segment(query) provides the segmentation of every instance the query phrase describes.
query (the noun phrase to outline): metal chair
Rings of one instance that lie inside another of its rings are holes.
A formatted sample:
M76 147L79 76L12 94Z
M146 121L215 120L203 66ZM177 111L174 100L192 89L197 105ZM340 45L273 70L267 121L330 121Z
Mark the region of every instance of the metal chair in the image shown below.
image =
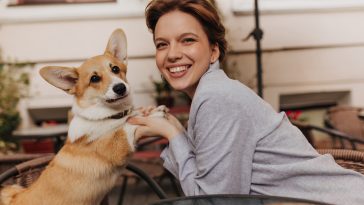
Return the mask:
M352 136L359 139L363 139L364 141L364 120L362 119L361 118L360 113L361 113L363 109L361 108L349 106L336 106L328 109L326 113L325 125L329 128L331 128L335 129Z
M1 174L0 175L0 184L3 185L7 185L16 183L24 187L29 187L39 176L51 159L53 159L54 155L55 154L45 154L45 155L38 157L32 159L21 163L14 166L8 169Z
M328 128L321 127L300 122L296 121L291 121L293 125L300 129L310 143L311 143L313 147L318 148L315 144L314 142L314 138L313 131L321 132L326 134L332 138L332 148L347 149L357 150L358 149L358 145L364 145L364 139L360 139L337 130ZM337 145L336 141L339 141L339 145Z
M182 196L183 194L182 190L179 183L171 173L163 167L163 162L160 156L162 148L159 147L154 149L148 149L148 146L161 146L165 145L164 138L160 137L149 137L151 138L144 139L138 142L136 149L138 149L133 154L129 161L129 165L134 165L140 168L148 174L151 178L160 182L165 178L169 179L177 196ZM136 174L127 169L122 174L123 182L121 187L120 196L118 201L118 205L122 205L123 203L125 194L127 190L127 186L129 179L133 179L137 181L140 179L140 176Z
M362 174L364 174L364 152L352 150L340 149L318 149L317 151L321 154L331 154L334 158L337 163L343 167L349 169L356 171Z
M0 185L5 186L3 185L18 184L24 187L28 187L40 176L41 172L45 169L48 164L53 158L55 154L49 154L44 156L27 161L19 164L7 170L0 175ZM138 167L132 164L127 164L126 169L139 177L145 181L154 192L160 199L166 199L167 197L166 193L162 189L148 174ZM103 205L107 205L109 200L105 197L101 204Z
M0 158L0 173L1 173L16 165L21 163L27 161L40 157L44 156L48 154L53 154L51 153L43 153L35 154L17 153L12 153L14 154L1 155Z

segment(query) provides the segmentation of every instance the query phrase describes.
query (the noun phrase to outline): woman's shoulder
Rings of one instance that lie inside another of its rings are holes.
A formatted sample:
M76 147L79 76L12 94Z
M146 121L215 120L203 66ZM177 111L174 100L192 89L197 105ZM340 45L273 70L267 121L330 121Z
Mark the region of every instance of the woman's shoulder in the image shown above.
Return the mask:
M211 101L221 101L240 102L244 102L257 100L257 96L252 90L239 81L228 78L226 75L220 75L211 75L201 79L197 89L193 100L199 102L208 100Z
M267 116L274 116L277 114L270 105L263 100L251 89L246 86L242 83L236 80L231 79L224 75L218 73L215 75L210 75L205 77L201 80L199 84L192 102L191 109L191 114L196 113L201 110L210 111L215 109L219 112L242 116L255 116L255 118L270 118Z
M216 81L206 81L201 84L196 91L192 102L191 111L204 111L211 112L211 110L215 110L220 113L230 114L238 112L241 114L250 104L254 105L258 99L256 96L256 94L240 82L230 79L220 79Z

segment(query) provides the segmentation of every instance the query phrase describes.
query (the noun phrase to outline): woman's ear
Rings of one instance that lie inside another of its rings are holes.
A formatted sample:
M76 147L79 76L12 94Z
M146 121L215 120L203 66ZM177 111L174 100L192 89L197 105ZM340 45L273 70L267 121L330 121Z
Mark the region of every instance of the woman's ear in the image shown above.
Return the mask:
M220 52L219 47L217 43L216 42L213 46L212 44L212 52L211 56L210 61L211 64L215 63L218 59L220 55Z

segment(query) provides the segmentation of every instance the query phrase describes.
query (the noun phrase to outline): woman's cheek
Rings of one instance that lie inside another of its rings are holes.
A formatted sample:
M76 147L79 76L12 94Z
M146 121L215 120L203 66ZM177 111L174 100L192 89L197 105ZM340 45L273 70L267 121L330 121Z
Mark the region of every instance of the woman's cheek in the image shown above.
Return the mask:
M159 70L161 71L163 69L166 59L166 53L162 51L158 51L156 54L156 64Z

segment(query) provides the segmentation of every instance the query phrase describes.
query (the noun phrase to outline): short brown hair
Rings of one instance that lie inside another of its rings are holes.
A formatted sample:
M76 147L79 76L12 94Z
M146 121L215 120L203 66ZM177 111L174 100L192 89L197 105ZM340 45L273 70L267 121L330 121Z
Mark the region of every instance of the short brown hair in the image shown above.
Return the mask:
M220 53L219 60L223 61L225 56L227 47L227 43L225 37L225 28L221 22L220 18L218 14L217 10L214 5L207 0L152 0L147 6L145 10L146 22L147 26L151 31L154 35L156 25L160 17L167 13L172 11L177 10L187 13L195 17L199 21L203 28L208 38L210 44L218 44Z

